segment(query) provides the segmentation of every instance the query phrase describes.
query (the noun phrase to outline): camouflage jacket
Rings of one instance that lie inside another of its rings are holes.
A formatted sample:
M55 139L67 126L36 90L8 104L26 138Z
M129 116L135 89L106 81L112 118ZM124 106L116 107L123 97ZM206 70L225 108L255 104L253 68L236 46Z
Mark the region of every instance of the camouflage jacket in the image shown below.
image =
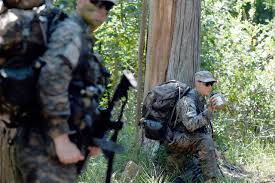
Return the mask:
M42 69L40 74L39 83L40 101L41 99L43 113L46 119L49 130L49 134L52 138L70 131L68 123L68 119L71 114L69 98L73 95L80 95L82 89L88 86L93 86L98 88L102 91L105 86L103 73L105 68L94 54L92 49L93 45L93 42L90 29L77 13L74 14L59 24L51 36L47 50L40 60L46 64ZM98 96L94 96L96 105L99 105ZM68 88L77 88L74 91L70 92Z
M200 93L194 89L192 89L188 94L179 100L176 107L176 113L177 117L174 125L176 126L173 128L179 131L187 133L202 132L207 132L206 127L209 123L212 115L212 113L206 109L206 101L204 97L198 94Z

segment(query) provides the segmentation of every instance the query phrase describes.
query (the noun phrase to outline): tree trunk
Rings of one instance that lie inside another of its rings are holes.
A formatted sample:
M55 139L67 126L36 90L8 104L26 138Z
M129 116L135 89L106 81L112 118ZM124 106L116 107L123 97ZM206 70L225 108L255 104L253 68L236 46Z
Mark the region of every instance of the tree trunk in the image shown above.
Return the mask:
M143 141L141 139L142 137L142 131L140 130L139 123L141 116L141 110L143 85L143 65L144 59L145 43L145 39L147 23L148 11L148 0L143 0L142 7L142 14L140 22L140 34L139 41L138 60L138 77L137 84L138 82L137 91L137 97L136 116L136 148L139 148L141 144L139 144Z
M22 181L19 181L18 176L16 169L15 162L15 148L13 144L12 144L16 131L15 129L10 129L6 128L2 122L0 122L0 149L1 147L0 154L0 164L1 162L0 169L0 182L3 183L19 183Z
M200 18L201 4L200 0L151 0L150 8L149 31L147 52L145 77L144 96L145 97L150 89L157 84L173 79L185 82L191 86L193 86L193 80L194 74L199 68L199 49L200 41L199 37L200 27ZM152 141L143 137L143 146L148 150L153 151L158 148L157 141Z
M146 65L144 95L155 85L165 81L173 79L185 82L191 86L193 86L194 80L194 73L199 70L200 66L200 24L201 0L160 0L156 1L152 0L150 6L150 13L149 32Z
M172 79L181 81L186 83L191 86L195 85L194 84L194 73L199 70L200 62L200 23L201 1L199 0L178 0L177 3L176 15L174 27L172 46L170 54L168 70L167 75L167 80L172 80Z
M150 0L150 11L149 28L148 45L147 49L146 68L145 79L144 94L146 95L148 91L155 85L161 83L166 80L166 75L168 63L170 55L170 51L171 47L174 23L175 12L175 8L176 0Z

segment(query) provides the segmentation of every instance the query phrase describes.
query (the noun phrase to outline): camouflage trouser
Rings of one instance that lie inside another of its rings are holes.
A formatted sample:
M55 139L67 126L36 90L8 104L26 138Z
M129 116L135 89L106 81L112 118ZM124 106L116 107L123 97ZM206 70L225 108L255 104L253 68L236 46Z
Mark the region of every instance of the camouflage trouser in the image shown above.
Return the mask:
M182 175L182 177L186 176L186 171L191 169L192 170L191 174L187 172L191 177L192 179L201 171L205 180L219 176L220 173L218 168L213 140L209 134L199 133L192 135L180 133L175 132L172 143L166 142L164 144L167 150L168 155L167 159L167 163L175 167L180 169L185 170ZM198 162L196 162L196 158L194 159L190 159L187 155L194 155L198 157ZM188 160L191 164L185 161ZM190 160L195 160L191 162ZM197 168L199 165L199 169Z
M173 175L176 175L180 177L181 179L182 180L186 182L192 182L192 183L196 182L200 182L200 180L203 180L203 176L199 162L198 158L190 154L172 153L171 154L168 150L167 155L166 164L167 168L167 172L173 172L172 176Z
M24 183L77 183L77 176L76 167L74 164L68 165L61 164L58 160L54 149L53 144L49 136L43 135L35 130L19 129L17 136L15 140L16 150L16 165L18 169Z

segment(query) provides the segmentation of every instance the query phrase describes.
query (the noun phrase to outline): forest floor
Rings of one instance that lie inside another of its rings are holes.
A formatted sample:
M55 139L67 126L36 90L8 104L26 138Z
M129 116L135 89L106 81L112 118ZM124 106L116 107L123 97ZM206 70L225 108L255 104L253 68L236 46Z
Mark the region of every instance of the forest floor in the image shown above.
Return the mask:
M228 182L238 182L257 183L275 183L275 174L271 174L267 176L262 175L260 171L259 170L255 171L251 171L244 169L246 168L240 165L233 165L233 164L228 162L225 157L219 157L219 162L220 168L224 176L225 177L230 179L231 181ZM263 164L262 166L267 166ZM271 171L275 171L275 170L271 170Z
M258 183L275 183L275 175L267 177L262 177L256 174L261 174L258 172L249 172L240 166L238 166L230 164L224 164L220 166L224 176L228 178L233 182L239 182Z

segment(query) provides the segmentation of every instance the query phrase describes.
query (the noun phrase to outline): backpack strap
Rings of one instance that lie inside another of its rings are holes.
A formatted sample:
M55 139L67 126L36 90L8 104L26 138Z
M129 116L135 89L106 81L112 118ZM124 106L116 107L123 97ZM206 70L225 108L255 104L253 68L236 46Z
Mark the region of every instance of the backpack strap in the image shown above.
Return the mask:
M39 15L38 18L43 35L43 38L44 40L46 46L52 33L55 29L58 24L63 21L68 17L67 14L64 13L62 9L50 7L48 7L48 9L44 12L41 14L37 14Z
M172 118L174 114L174 112L176 108L177 104L181 98L187 94L191 89L189 86L184 92L182 96L180 95L181 93L181 89L179 86L179 90L177 91L179 91L179 95L177 96L179 96L177 101L176 102L175 106L174 106L172 114L170 118L172 121ZM178 117L178 113L176 113L176 117L173 124L173 128L175 128ZM168 124L170 124L171 121L170 120Z
M168 121L168 125L171 124L172 119L176 108L178 102L181 97L180 95L181 87L180 89L178 82L176 85L178 88L178 99L176 101L172 111L170 117ZM177 120L177 115L176 118Z
M38 16L37 19L38 20L42 35L43 39L43 41L46 47L48 44L48 37L47 32L48 32L47 28L48 30L47 21L48 21L46 17L35 15Z
M152 110L152 104L156 102L156 99L154 99L152 103L151 101L151 105L149 106L149 110L147 110L146 115L145 113L144 119L146 119Z

